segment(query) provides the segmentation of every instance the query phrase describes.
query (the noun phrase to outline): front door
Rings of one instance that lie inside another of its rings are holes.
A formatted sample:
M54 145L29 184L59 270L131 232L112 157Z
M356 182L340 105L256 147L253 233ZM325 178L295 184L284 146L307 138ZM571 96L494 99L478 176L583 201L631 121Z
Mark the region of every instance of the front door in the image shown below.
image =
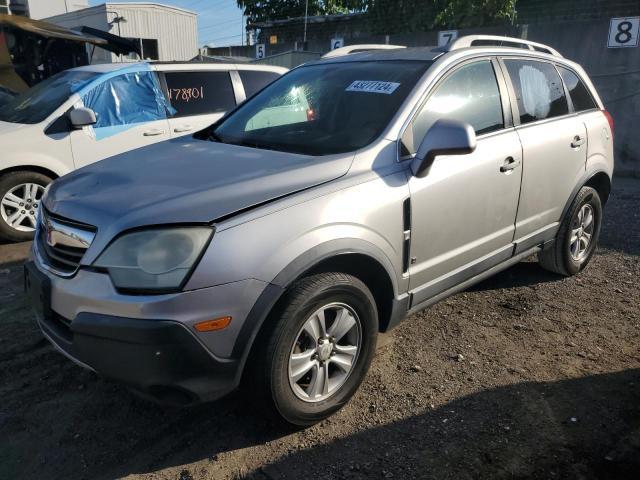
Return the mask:
M71 132L71 142L75 164L77 168L127 151L169 139L170 137L165 100L154 72L145 71L119 75L107 80L81 95L83 105L96 113L97 121L95 125Z
M464 64L456 69L438 84L409 129L414 142L414 151L430 126L439 118L448 118L463 121L472 125L478 137L478 146L471 155L437 157L425 178L412 177L409 182L411 197L411 234L410 289L414 295L415 305L510 257L513 250L512 244L521 178L522 149L516 131L504 121L506 112L502 99L507 94L503 86L500 90L493 63L487 59Z
M517 217L515 238L525 245L540 243L553 237L563 210L575 186L585 171L586 165L587 137L586 127L580 118L570 113L562 81L554 65L548 62L520 59L503 59L516 96L520 123L516 128L523 147L523 178L520 204Z

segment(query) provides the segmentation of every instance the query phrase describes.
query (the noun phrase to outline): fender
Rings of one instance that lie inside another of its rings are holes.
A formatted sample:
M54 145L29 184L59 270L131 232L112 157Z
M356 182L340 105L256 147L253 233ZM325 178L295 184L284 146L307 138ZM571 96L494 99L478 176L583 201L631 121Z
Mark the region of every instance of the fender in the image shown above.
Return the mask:
M600 169L598 170L585 172L585 173L581 178L572 191L562 211L560 218L561 223L566 214L577 195L580 189L584 186L594 177L599 174L603 173L609 178L609 182L611 185L611 178L607 172Z
M383 266L391 280L395 297L398 291L396 275L391 262L387 256L375 245L360 239L346 238L333 240L317 245L299 256L286 266L263 291L249 313L235 341L231 357L239 359L239 366L236 380L239 384L247 360L256 337L268 315L289 286L300 276L325 260L340 255L356 253L365 255L375 260Z

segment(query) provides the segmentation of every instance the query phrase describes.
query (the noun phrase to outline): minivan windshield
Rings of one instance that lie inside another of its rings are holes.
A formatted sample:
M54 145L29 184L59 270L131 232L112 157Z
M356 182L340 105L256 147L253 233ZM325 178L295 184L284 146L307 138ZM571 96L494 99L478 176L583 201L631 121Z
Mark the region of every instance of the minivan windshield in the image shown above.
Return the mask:
M32 124L38 123L44 120L72 95L99 74L95 72L72 70L68 70L59 73L47 79L24 92L17 95L9 100L0 107L0 121L15 123Z
M313 155L323 155L353 151L368 145L381 134L422 75L432 63L424 61L371 61L355 62L318 64L298 68L280 78L243 104L208 132L209 138L220 142L281 151Z

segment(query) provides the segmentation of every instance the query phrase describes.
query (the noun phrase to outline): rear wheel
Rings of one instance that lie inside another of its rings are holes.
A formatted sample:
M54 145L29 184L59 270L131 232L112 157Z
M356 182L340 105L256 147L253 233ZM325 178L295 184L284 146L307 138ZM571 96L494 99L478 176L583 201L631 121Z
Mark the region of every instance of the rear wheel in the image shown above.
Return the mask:
M347 403L364 379L374 353L378 327L377 309L371 293L363 282L352 276L340 273L323 273L304 278L292 287L288 293L274 323L269 325L269 332L257 340L263 342L258 355L254 356L257 385L280 417L293 424L305 426L322 420L334 413Z
M6 174L0 178L0 238L11 241L26 241L32 239L35 230L37 213L40 206L40 202L46 187L53 179L37 172L23 171L18 171Z
M573 275L585 268L591 259L595 251L601 227L602 215L602 207L600 198L596 190L590 187L582 187L565 216L559 228L554 244L538 254L539 262L543 268L565 276Z

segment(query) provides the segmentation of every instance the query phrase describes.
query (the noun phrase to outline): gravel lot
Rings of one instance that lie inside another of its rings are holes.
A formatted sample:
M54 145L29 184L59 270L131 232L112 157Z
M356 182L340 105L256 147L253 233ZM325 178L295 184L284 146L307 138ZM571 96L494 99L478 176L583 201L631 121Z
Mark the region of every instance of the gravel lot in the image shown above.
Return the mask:
M438 479L513 478L636 479L640 465L640 180L618 179L608 206L599 251L587 270L570 280L546 273L533 262L524 262L411 318L385 338L366 381L352 402L332 419L300 432L260 418L250 403L237 394L222 401L184 410L164 410L72 364L47 344L38 331L22 291L21 265L29 245L0 245L0 479L147 478L151 479L298 478L429 478Z

